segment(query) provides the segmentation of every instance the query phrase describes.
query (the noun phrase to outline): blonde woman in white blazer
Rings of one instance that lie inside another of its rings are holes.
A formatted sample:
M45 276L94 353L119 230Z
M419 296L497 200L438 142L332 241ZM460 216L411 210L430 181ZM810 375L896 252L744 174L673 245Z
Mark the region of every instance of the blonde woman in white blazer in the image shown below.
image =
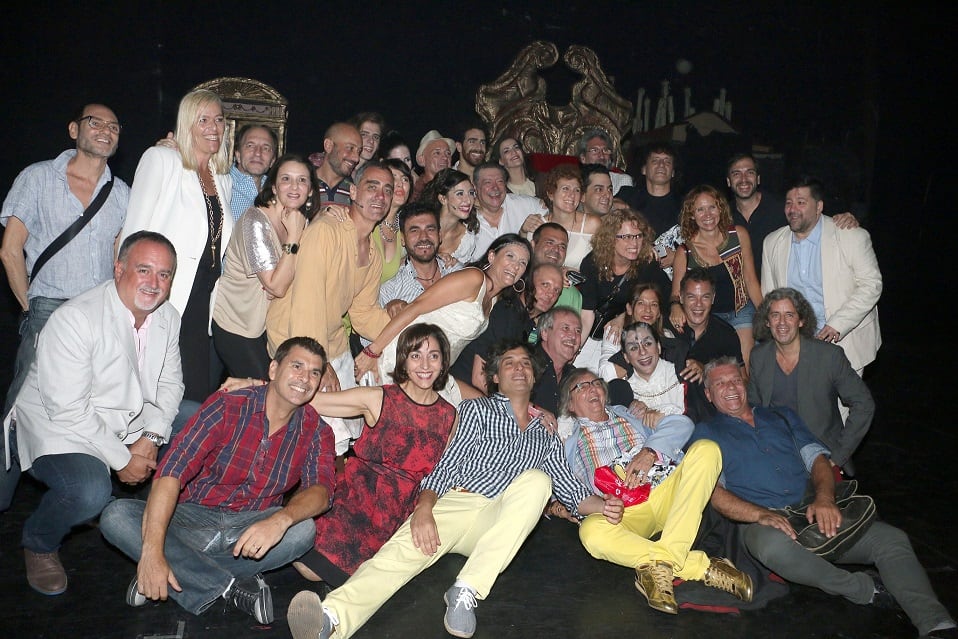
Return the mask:
M221 366L212 349L209 333L209 321L215 284L221 272L222 256L231 234L233 221L228 209L233 184L229 175L229 146L225 141L225 121L219 96L209 91L197 90L186 95L180 102L174 137L175 149L162 146L152 147L144 153L137 167L122 237L139 230L151 230L164 234L177 247L178 265L169 300L182 317L180 338L186 399L202 402L218 385Z

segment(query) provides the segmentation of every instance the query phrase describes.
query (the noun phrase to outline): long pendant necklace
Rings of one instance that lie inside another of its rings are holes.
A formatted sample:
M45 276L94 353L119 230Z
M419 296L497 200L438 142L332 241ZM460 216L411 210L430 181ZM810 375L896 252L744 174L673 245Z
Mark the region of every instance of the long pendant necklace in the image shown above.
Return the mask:
M218 220L218 225L214 230L214 209L211 195L207 193L206 187L203 183L202 177L197 172L200 182L202 191L206 204L209 232L211 251L211 268L216 269L216 250L217 244L222 234L224 223L222 210ZM210 174L212 180L212 172Z

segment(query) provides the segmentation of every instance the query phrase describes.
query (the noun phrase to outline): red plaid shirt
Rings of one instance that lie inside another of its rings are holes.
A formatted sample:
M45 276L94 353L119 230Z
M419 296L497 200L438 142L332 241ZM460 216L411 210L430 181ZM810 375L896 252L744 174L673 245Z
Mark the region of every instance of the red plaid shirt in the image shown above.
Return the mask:
M334 486L334 438L331 430L309 405L296 410L286 426L269 437L265 409L266 385L227 393L214 393L171 442L171 449L158 467L156 476L178 477L182 489L178 500L231 511L257 511L280 505L284 494L298 484L303 489L316 485L326 486L331 499Z

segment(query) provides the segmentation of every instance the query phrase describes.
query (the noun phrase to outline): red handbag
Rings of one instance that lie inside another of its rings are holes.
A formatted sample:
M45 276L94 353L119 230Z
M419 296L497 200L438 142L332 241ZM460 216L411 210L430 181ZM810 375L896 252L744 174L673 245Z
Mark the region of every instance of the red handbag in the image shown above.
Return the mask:
M617 465L615 467L605 466L596 468L594 475L594 483L597 489L603 493L621 498L625 507L645 502L648 498L652 487L650 483L641 484L633 488L629 488L624 480L625 474L621 466Z

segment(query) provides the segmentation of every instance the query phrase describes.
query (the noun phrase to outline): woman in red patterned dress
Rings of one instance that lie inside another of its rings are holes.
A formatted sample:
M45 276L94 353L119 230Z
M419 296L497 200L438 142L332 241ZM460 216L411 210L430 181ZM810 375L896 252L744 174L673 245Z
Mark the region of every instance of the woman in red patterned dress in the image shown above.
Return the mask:
M339 476L331 510L316 518L315 548L294 564L303 576L314 581L322 580L334 587L341 585L363 562L377 552L413 510L422 478L431 471L445 449L456 423L456 410L436 393L445 386L451 361L447 338L440 328L432 324L413 324L400 335L397 347L397 364L392 376L396 383L380 387L359 387L336 393L319 393L311 404L323 415L347 417L362 414L368 427L353 446L355 455L347 458L344 470Z

